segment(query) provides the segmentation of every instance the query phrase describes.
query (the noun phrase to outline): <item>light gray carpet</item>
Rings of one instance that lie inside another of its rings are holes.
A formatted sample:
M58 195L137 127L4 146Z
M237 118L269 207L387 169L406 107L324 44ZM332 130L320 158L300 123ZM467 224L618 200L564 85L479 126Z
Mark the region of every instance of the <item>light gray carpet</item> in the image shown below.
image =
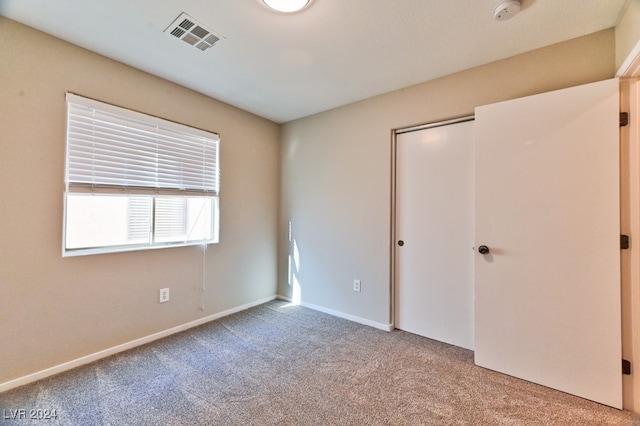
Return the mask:
M640 424L640 417L474 366L472 352L400 331L385 332L280 301L274 301L30 385L0 394L0 424L115 425L466 425L615 425ZM57 419L35 421L6 419L17 409L57 410Z

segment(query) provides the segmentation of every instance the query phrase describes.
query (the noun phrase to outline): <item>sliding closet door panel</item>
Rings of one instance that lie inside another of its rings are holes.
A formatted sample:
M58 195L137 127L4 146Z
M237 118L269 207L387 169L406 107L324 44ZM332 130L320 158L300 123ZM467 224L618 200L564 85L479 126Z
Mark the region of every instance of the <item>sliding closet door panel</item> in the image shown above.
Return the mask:
M469 349L473 347L473 120L459 123L404 133L397 136L396 177L396 233L403 246L396 245L396 328Z

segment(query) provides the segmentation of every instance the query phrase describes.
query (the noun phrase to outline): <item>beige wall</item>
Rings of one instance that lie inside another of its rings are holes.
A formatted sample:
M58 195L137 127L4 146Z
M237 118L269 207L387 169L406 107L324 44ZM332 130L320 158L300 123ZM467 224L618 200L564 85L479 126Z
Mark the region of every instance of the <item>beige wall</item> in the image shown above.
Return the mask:
M606 30L597 33L473 69L288 123L282 128L282 190L279 271L279 294L293 295L287 272L288 256L294 246L287 241L287 223L291 220L299 261L293 273L300 286L302 301L336 311L384 326L390 322L390 302L391 135L392 129L471 114L476 106L614 77L615 69L614 30ZM362 280L362 293L352 292L352 280L356 278Z
M620 19L615 31L616 59L615 67L617 71L625 60L640 41L640 0L630 0Z
M279 125L64 42L0 17L0 175L2 202L0 215L0 383L216 313L273 296L276 291L276 250L279 179ZM220 244L210 245L206 255L206 292L204 298L205 310L200 312L203 252L199 247L190 247L66 258L61 257L66 90L78 94L220 133L222 178ZM158 304L158 288L171 287L171 302Z

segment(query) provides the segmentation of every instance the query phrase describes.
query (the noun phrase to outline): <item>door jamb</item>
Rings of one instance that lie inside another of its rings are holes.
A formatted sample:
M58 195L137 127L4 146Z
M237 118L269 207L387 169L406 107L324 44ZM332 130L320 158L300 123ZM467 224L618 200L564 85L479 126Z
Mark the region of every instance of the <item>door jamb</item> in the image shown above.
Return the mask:
M620 80L621 112L629 112L629 125L621 127L620 136L621 160L621 233L631 235L631 240L640 242L640 74L640 42L625 61L616 75ZM622 348L623 358L631 361L632 367L631 375L623 375L623 408L640 414L640 372L636 374L636 369L640 368L640 247L637 242L621 253L622 327Z

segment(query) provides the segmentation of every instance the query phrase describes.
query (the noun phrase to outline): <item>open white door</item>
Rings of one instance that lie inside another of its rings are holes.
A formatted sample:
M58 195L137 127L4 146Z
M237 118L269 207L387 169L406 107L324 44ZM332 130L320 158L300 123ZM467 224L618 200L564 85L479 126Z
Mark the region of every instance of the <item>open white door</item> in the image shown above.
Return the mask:
M619 82L615 79L476 108L475 199L475 360L478 365L618 408L622 408L619 219ZM481 244L488 247L489 254L478 253Z

